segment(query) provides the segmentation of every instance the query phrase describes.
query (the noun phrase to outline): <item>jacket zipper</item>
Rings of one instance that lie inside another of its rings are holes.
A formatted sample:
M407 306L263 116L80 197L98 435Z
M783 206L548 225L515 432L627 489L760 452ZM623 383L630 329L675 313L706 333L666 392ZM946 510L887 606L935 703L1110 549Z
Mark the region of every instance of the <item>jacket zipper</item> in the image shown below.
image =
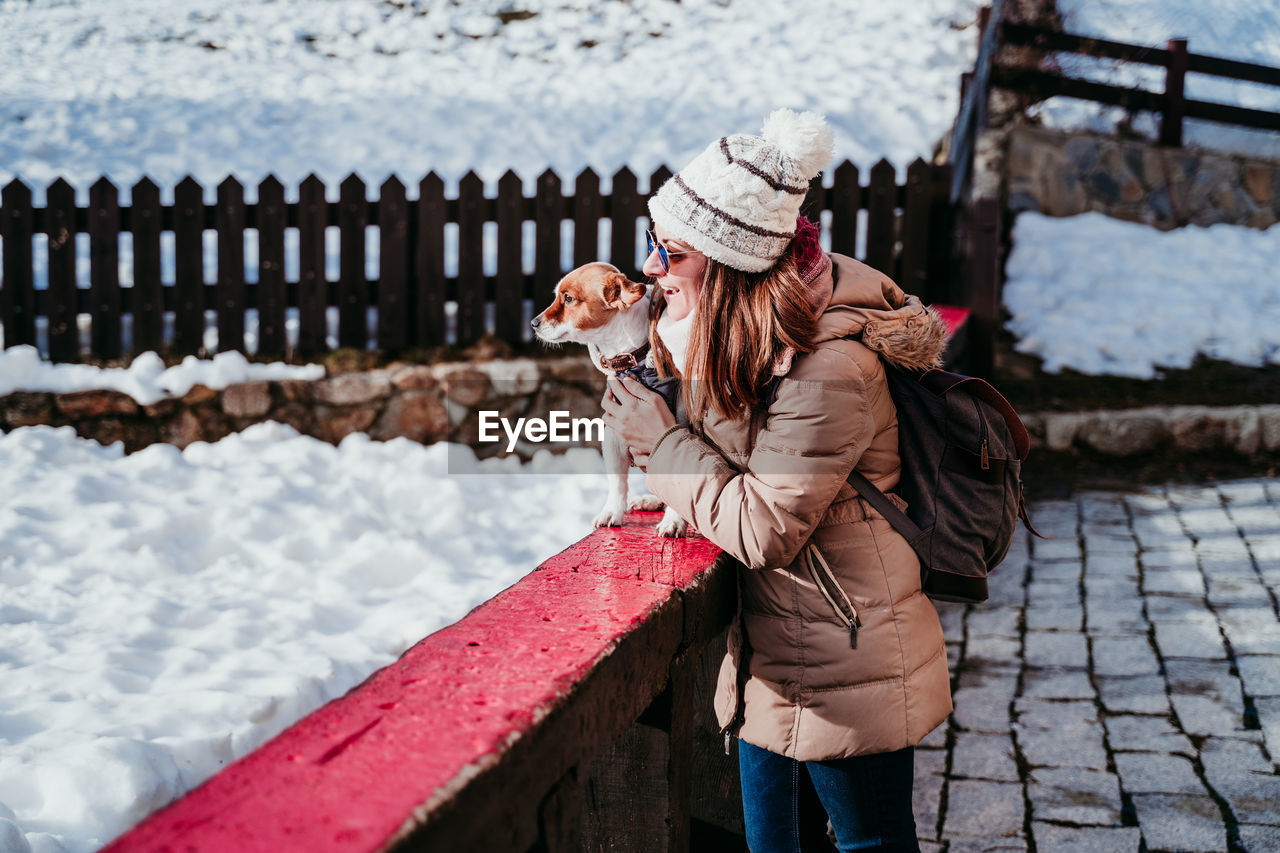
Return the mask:
M857 649L857 631L862 625L855 607L836 579L829 565L815 544L811 542L805 546L801 556L817 586L848 630L850 639L850 648ZM734 719L720 730L724 736L725 754L730 755L731 741L734 736L734 731L742 722L736 714ZM742 700L741 691L743 686L739 683L737 700L740 708Z
M811 542L806 545L803 553L805 562L818 588L848 629L851 649L857 649L857 632L861 624L856 608L836 579L829 565L815 544Z

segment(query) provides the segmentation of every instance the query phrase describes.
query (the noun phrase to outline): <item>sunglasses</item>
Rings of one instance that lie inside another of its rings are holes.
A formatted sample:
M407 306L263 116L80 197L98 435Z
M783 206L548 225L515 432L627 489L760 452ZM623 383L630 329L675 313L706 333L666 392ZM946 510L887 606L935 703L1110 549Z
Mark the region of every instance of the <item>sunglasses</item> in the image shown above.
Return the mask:
M647 243L648 255L652 255L656 247L661 265L665 273L670 272L671 257L689 254L697 254L698 250L674 251L670 251L657 239L652 230L646 230L645 232Z

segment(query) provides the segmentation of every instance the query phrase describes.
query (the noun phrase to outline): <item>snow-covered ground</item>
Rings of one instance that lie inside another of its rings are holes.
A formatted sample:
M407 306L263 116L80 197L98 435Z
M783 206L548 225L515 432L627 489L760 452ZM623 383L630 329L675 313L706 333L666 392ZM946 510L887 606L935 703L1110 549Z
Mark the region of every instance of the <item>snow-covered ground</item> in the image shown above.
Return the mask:
M677 168L723 132L756 132L765 114L779 106L824 111L835 128L837 156L866 167L885 155L902 169L917 156L927 156L955 118L960 75L975 59L977 0L920 0L898 5L858 0L807 0L802 5L762 0L410 0L227 0L213 5L195 0L0 0L0 184L19 174L39 192L56 177L65 177L84 195L101 173L126 186L147 174L167 189L188 173L211 187L230 173L251 186L273 172L296 194L296 183L313 171L335 187L352 170L374 184L394 173L410 183L434 169L451 184L472 168L491 185L509 167L530 183L548 166L567 178L589 165L605 176L626 164L644 176L662 163Z
M1212 4L1187 0L1055 0L1067 32L1162 48L1171 37L1187 38L1189 52L1280 67L1280 4L1270 0L1221 0ZM1276 158L1280 156L1280 133L1236 127L1191 118L1184 122L1184 146ZM1164 91L1164 70L1160 67L1056 53L1061 68L1072 76L1158 92ZM1270 111L1280 111L1280 88L1194 73L1186 77L1185 94L1189 98ZM1028 110L1029 115L1039 116L1045 126L1063 129L1088 129L1111 134L1127 114L1121 108L1056 96ZM1158 136L1158 117L1142 111L1133 116L1132 129L1153 141Z
M262 424L213 444L155 445L131 455L76 437L70 428L32 427L0 436L0 722L0 851L90 851L385 664L417 640L456 619L586 533L604 498L603 476L574 472L599 469L599 454L585 449L519 466L512 460L475 461L468 448L443 444L424 446L402 439L379 444L358 433L336 448L277 424Z
M1015 222L1003 296L1011 317L1008 327L1018 338L1017 350L1042 356L1049 371L1071 368L1084 373L1153 378L1161 368L1188 368L1197 353L1241 364L1258 366L1280 362L1280 291L1275 282L1280 259L1280 227L1262 231L1223 224L1162 232L1143 225L1115 220L1095 212L1067 218L1052 218L1026 211Z
M835 127L836 155L865 167L885 155L899 168L929 153L955 117L959 75L973 64L977 0L817 0L794 5L763 0L224 0L0 0L0 184L20 175L42 200L48 182L65 176L86 203L89 184L105 173L126 191L143 174L159 182L167 201L174 183L190 173L209 188L231 173L249 188L273 172L295 199L297 182L313 171L335 188L353 170L374 185L393 173L409 183L433 169L451 186L470 168L491 184L510 167L529 183L547 166L568 178L589 165L605 176L626 164L643 177L661 163L677 168L722 132L753 131L777 105L823 111ZM268 423L213 445L157 446L127 457L58 429L30 428L0 436L0 845L0 851L86 851L388 661L413 641L456 618L586 532L604 493L598 477L570 474L599 457L544 458L516 473L461 476L467 452L352 436L337 449ZM1275 359L1276 340L1262 319L1231 312L1231 342L1190 333L1150 335L1137 353L1083 337L1120 314L1140 326L1171 291L1129 270L1129 254L1158 235L1125 223L1041 222L1025 214L1018 224L1009 303L1029 349L1076 369L1183 363L1196 349L1251 360ZM1072 30L1156 43L1179 32L1192 36L1192 50L1279 64L1278 2L1201 6L1186 0L1060 0ZM1274 311L1255 275L1278 264L1275 241L1219 227L1210 242L1150 248L1170 277L1203 295L1244 288L1246 312ZM163 375L144 358L114 385L139 397L244 378L229 357ZM72 371L47 372L21 352L0 363L0 389L19 382L62 390L116 382ZM130 283L128 235L121 242L122 281ZM1187 310L1212 311L1191 295L1173 300ZM257 242L248 237L245 263L253 280ZM1193 78L1189 94L1213 97ZM211 242L205 280L216 275ZM297 275L290 249L285 274Z

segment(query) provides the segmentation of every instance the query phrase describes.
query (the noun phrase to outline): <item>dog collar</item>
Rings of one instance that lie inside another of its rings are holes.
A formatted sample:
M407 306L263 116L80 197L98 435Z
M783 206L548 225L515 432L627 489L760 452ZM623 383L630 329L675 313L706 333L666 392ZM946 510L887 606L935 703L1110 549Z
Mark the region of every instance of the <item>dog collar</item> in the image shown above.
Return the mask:
M599 362L603 369L617 372L638 366L647 353L650 345L647 341L636 350L609 358L600 355Z

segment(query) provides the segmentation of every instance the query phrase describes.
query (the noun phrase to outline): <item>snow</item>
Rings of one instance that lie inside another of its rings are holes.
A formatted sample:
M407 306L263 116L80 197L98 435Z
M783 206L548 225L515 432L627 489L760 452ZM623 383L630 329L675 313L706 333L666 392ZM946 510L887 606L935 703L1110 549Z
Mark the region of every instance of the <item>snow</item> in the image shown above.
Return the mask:
M1056 0L1066 32L1134 44L1164 48L1169 38L1188 38L1188 51L1280 68L1280 5L1270 0L1224 0L1208 4L1194 0ZM1197 119L1184 120L1184 146L1272 158L1280 157L1280 133L1219 124ZM1065 97L1052 97L1026 111L1049 128L1114 133L1121 123L1130 124L1124 109ZM1054 57L1064 73L1081 78L1157 92L1164 92L1164 68L1055 52ZM1187 74L1184 92L1188 98L1276 112L1280 112L1280 88L1196 73ZM1153 113L1141 112L1132 115L1131 129L1150 141L1158 138L1158 119Z
M754 132L775 106L823 111L835 131L836 156L866 169L884 155L899 169L931 152L957 112L959 75L974 63L978 0L772 2L768 0L403 0L223 0L0 0L0 185L20 175L42 205L47 183L64 176L86 204L90 183L107 174L122 190L149 175L169 203L174 184L189 173L207 188L234 174L254 201L258 180L274 173L295 201L298 182L315 172L337 200L337 183L354 171L374 187L392 174L411 185L434 169L452 193L468 169L493 184L510 167L527 185L550 166L567 182L588 165L605 179L625 164L646 181L657 165L681 166L723 132ZM572 473L600 466L598 453L479 464L466 448L350 437L337 448L264 423L214 444L151 447L130 456L75 437L69 429L24 428L0 439L0 851L88 851L389 661L418 638L454 620L587 532L605 494L602 478ZM1279 260L1277 236L1221 226L1166 235L1093 215L1055 221L1024 212L1017 224L1006 299L1022 349L1044 355L1049 368L1148 375L1202 352L1252 363L1277 360L1276 301L1262 285ZM1059 0L1071 30L1156 44L1180 31L1192 36L1191 49L1280 65L1280 15L1275 4ZM0 356L0 389L115 387L141 400L278 373L230 353L169 369L146 355L121 372L41 365L29 349ZM1100 110L1055 100L1040 110L1046 123L1108 125ZM1192 74L1188 95L1274 109L1263 90L1238 84L1220 97ZM36 286L46 284L47 239L35 240ZM1223 139L1223 129L1188 123L1188 139ZM205 281L216 279L215 235L206 234ZM121 281L131 285L131 241L121 235ZM80 285L88 286L88 236L78 235ZM286 277L296 279L296 230L287 232ZM246 277L256 279L256 237L246 233ZM163 278L173 280L172 244L162 241ZM336 278L337 242L330 228L327 275ZM376 230L369 230L368 270L377 275Z
M599 453L584 449L519 465L513 459L477 461L468 448L444 443L425 446L401 439L379 444L358 433L335 447L267 422L212 444L196 443L183 450L159 443L132 455L76 437L71 428L31 427L0 435L0 651L0 851L90 851L323 703L345 692L424 636L456 619L588 532L606 493L600 469Z
M530 190L537 175L550 166L568 181L588 164L604 177L628 164L643 180L661 163L676 169L725 132L757 132L765 116L778 106L824 111L835 129L837 156L867 167L884 155L901 170L918 155L927 158L956 115L960 74L975 60L977 0L923 0L897 5L858 0L806 0L802 7L770 0L520 0L409 0L397 4L363 0L230 0L212 5L194 0L33 0L0 1L0 184L19 174L43 197L43 187L61 175L86 199L89 185L104 173L123 188L147 174L171 197L172 185L189 173L211 188L230 173L246 185L248 199L263 176L276 174L296 199L296 185L312 171L325 180L335 201L338 182L354 171L373 185L394 174L411 184L433 169L451 186L473 169L493 188L504 170L515 169ZM502 23L515 10L533 15Z
M1056 219L1034 212L1022 212L1015 221L1003 295L1010 317L1008 328L1018 339L1015 350L1042 356L1047 372L1070 368L1082 373L1154 378L1163 369L1189 367L1197 354L1251 366L1280 363L1280 294L1275 285L1276 268L1280 267L1280 227L1262 231L1223 224L1161 232L1144 225L1112 219L1096 212Z
M316 380L325 377L324 365L291 365L280 362L267 364L251 363L240 353L232 351L217 354L211 360L188 356L178 365L166 368L160 356L153 352L144 353L134 358L127 368L99 368L84 364L53 364L42 360L35 347L24 345L0 351L0 396L16 391L52 391L62 393L83 390L112 389L128 394L141 404L148 405L166 397L182 397L197 383L217 390L240 382L280 379Z

